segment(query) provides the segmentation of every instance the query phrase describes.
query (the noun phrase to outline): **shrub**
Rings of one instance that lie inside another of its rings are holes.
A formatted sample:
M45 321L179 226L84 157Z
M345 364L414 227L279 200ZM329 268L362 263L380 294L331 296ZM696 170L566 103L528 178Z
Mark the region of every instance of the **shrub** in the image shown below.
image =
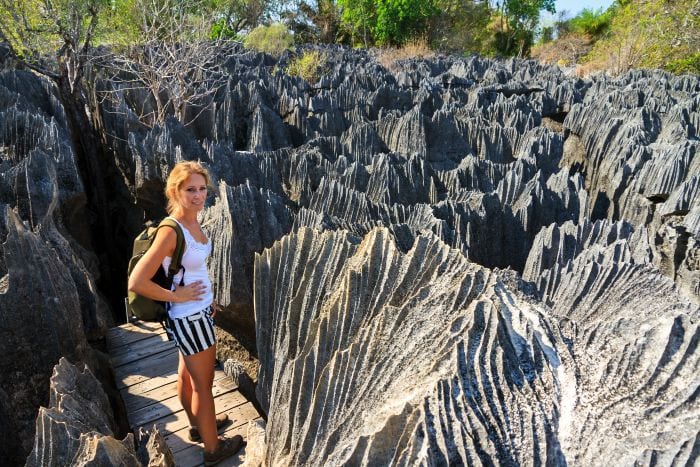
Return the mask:
M595 38L599 37L609 30L611 24L612 10L603 11L602 9L597 10L589 9L585 9L569 21L571 29L576 32L589 35Z
M304 52L299 56L291 60L286 70L286 73L291 76L298 76L312 84L316 83L320 78L324 70L327 59L327 57L324 53L314 50L310 50Z
M289 30L283 24L275 23L268 26L259 26L252 30L244 39L244 47L267 53L274 56L278 56L293 44L293 37Z
M664 66L665 69L673 73L680 74L687 73L691 73L700 75L700 52L696 52L688 57L671 61Z

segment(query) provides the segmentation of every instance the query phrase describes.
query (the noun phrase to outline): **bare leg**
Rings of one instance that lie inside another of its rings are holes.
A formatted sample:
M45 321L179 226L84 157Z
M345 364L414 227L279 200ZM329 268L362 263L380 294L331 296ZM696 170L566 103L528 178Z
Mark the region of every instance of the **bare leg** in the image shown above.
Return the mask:
M178 352L179 356L178 368L177 391L178 396L183 408L186 413L191 427L197 426L197 423L192 411L192 386L191 377L187 369L182 353Z
M198 430L203 441L205 450L212 453L216 448L218 443L218 439L216 425L214 399L212 393L212 389L214 374L214 366L216 354L216 346L214 345L207 349L194 355L190 356L184 357L185 365L191 377L192 389L191 407L194 418L197 422Z

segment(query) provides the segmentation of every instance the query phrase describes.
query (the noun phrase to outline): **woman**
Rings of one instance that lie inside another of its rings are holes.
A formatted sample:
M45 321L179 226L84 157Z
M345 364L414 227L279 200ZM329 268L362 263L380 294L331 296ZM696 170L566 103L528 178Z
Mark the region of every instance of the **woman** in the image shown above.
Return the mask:
M230 438L218 438L217 431L227 420L227 416L216 417L212 390L216 352L216 343L213 325L213 296L211 284L206 267L206 258L211 252L211 243L200 227L197 216L204 206L209 182L208 172L198 162L181 162L174 166L168 177L165 193L168 200L167 209L169 215L179 223L184 234L186 247L182 260L183 268L174 277L172 290L166 290L150 280L161 266L167 271L176 246L177 233L171 228L159 228L153 244L133 269L128 285L129 290L153 299L170 303L166 325L167 336L175 342L179 350L179 359L177 388L179 398L190 422L190 440L204 442L204 464L211 466L236 453L244 444L240 435Z

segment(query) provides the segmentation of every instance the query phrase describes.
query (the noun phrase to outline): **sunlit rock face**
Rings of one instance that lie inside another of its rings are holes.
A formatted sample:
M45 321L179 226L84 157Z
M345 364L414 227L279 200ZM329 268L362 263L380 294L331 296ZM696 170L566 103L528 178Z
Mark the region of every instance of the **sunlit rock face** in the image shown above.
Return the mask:
M258 393L263 406L268 408L266 460L273 465L326 463L333 465L346 463L368 465L489 462L526 463L536 460L558 463L563 459L557 435L559 374L572 369L565 345L540 306L505 285L494 272L470 262L458 251L450 248L433 235L419 236L405 254L396 245L387 229L373 229L362 241L343 232L323 233L305 229L285 237L256 259L256 313L261 364Z
M256 314L261 365L257 396L268 413L264 459L270 465L343 465L498 464L605 465L613 458L625 464L650 464L661 458L663 464L695 462L700 424L700 408L696 404L700 307L690 304L669 279L648 263L648 247L633 249L634 233L629 224L600 221L580 227L570 223L545 229L536 238L524 282L512 273L492 271L473 263L432 235L418 235L409 251L401 252L386 229L373 229L362 240L342 231L321 233L306 228L285 237L256 258Z
M150 433L150 439L144 439L137 451L133 435L129 434L122 440L115 439L116 425L110 403L100 383L85 365L81 370L63 357L55 367L50 382L50 400L48 406L40 408L36 421L36 434L32 451L27 459L26 466L59 466L63 465L82 466L101 465L108 466L172 465L173 455L157 431ZM169 459L170 463L161 461L165 458ZM154 440L160 436L160 443Z
M584 465L599 463L601 451L625 464L652 464L656 462L666 465L696 462L699 425L697 398L699 357L697 350L699 309L649 262L651 251L644 231L632 232L629 223L599 221L578 226L568 224L541 230L527 263L540 265L541 272L525 272L525 278L533 280L543 301L551 307L551 313L558 321L577 366L576 397L571 402L567 431L570 459ZM557 258L544 264L540 258L550 255L556 248L560 251Z

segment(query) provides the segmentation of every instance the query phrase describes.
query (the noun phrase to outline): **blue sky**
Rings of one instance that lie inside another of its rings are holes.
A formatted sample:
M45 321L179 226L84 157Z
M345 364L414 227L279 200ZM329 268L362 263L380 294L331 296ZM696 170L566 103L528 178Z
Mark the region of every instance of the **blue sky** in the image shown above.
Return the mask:
M556 9L558 13L565 10L568 11L568 17L572 17L581 11L586 8L591 9L597 9L601 8L605 9L613 3L613 0L556 0ZM543 20L552 16L548 13L543 13L542 18Z

